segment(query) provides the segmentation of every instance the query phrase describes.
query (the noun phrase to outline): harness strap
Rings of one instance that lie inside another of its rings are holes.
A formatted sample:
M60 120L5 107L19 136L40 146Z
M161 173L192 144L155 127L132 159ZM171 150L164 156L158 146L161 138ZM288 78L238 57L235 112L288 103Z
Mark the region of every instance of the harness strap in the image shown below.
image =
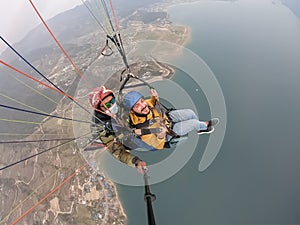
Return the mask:
M152 124L156 122L156 120L155 119L150 119L152 120L147 120L143 123L137 124L133 124L131 120L129 121L132 127L137 129L141 129L142 135L160 133L161 131L161 129L159 128L147 128ZM167 118L170 122L170 127L166 126L168 135L169 135L175 138L180 136L172 130L173 126L173 123L171 118L166 113ZM152 117L154 118L154 114L153 109L152 107L150 110L152 114Z
M174 138L176 138L180 137L177 133L172 130L171 128L167 127L168 133L168 134Z
M143 128L145 129L141 129L141 133L142 135L153 134L157 134L163 131L162 130L161 128L147 128L149 129L145 128L147 129Z
M154 119L150 119L152 120L147 120L143 123L138 124L134 125L133 124L133 128L140 129L148 127L155 122L157 121Z

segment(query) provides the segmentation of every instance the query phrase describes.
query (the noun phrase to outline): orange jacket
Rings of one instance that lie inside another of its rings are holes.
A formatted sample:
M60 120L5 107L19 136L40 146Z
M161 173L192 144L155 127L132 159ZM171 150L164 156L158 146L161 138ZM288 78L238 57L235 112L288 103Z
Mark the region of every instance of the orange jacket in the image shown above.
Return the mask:
M150 113L146 116L139 116L134 113L135 112L130 112L129 116L132 127L137 128L159 128L164 126L169 128L170 124L168 117L165 114L163 115L154 107L157 106L158 99L157 98L152 96L151 98L146 100L147 103L150 109ZM156 134L154 133L150 133L152 134L148 134L142 135L140 136L143 141L149 145L150 145L157 149L163 149L164 145L166 141L166 137L162 138L163 139L158 138Z

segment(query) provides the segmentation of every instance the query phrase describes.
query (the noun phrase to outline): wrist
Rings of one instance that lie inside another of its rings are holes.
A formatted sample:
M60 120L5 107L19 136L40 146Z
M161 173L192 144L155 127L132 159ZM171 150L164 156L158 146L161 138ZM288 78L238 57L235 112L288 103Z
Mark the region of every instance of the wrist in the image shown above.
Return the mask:
M138 166L139 162L143 161L136 156L132 159L132 164L134 164L136 168Z

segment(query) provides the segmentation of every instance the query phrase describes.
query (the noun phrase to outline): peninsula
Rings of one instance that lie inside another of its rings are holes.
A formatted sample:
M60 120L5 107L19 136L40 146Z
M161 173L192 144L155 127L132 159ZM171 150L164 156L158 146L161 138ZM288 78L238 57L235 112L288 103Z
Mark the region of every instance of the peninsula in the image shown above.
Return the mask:
M116 186L109 178L94 170L90 160L96 151L106 150L102 148L92 151L85 151L83 147L90 137L83 133L80 140L74 132L74 122L47 117L33 128L23 131L32 133L24 138L20 135L15 139L29 141L22 145L14 143L4 145L0 145L0 149L2 153L0 163L1 168L16 161L30 156L34 156L6 170L0 170L0 187L1 193L0 202L0 224L8 225L20 220L20 224L88 224L119 225L127 224L127 218L118 196ZM154 40L167 41L181 46L186 44L190 39L190 29L184 26L176 25L171 22L165 9L167 5L157 5L137 10L121 21L122 31L125 49L135 48L136 42L143 40ZM80 44L75 42L66 44L67 51L71 53L73 59L86 76L92 74L89 79L98 81L99 85L105 82L110 86L117 88L120 83L118 79L120 71L123 67L116 52L111 60L100 55L99 50L104 46L99 46L97 36L102 35L98 30L79 36ZM34 62L40 70L45 72L52 81L82 101L88 102L86 95L89 90L85 89L79 84L80 80L74 77L73 69L62 57L59 51L49 47L35 50L43 52L42 56L36 57ZM153 58L146 61L137 61L131 64L133 73L138 74L150 82L164 78L171 78L174 73L174 69L168 65L162 64ZM51 114L63 117L76 118L73 112L73 103L63 96L57 103L55 109ZM50 141L29 142L33 140L45 140L52 139ZM39 86L39 90L45 91L45 87ZM117 61L113 67L111 63L114 59ZM32 105L36 100L34 96Z

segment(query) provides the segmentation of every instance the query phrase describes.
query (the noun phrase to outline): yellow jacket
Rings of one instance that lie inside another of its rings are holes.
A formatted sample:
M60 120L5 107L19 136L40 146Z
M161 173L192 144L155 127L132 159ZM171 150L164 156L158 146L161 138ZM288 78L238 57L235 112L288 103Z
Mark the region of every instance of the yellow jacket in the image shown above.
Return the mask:
M158 100L157 98L152 96L151 98L146 100L147 103L150 109L150 113L148 115L144 116L139 116L132 112L130 112L129 116L130 118L132 127L137 128L159 128L164 126L168 128L169 128L170 124L168 117L165 114L163 115L160 113L158 111L155 107L157 104ZM143 141L149 145L150 145L157 149L163 149L164 145L166 141L166 137L159 139L156 134L148 134L142 135L140 136Z

